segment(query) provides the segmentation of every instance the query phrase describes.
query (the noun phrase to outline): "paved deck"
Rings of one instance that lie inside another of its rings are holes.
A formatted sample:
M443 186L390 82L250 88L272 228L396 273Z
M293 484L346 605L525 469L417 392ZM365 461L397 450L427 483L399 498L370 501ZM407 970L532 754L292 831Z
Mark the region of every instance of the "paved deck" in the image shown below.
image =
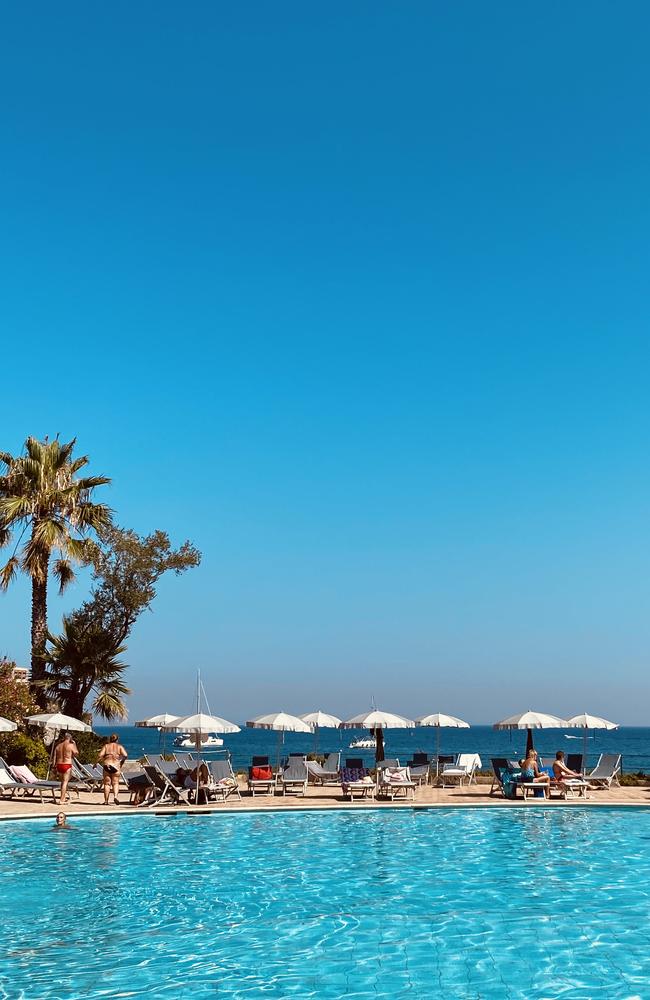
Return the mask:
M75 796L63 809L69 817L86 814L139 814L169 812L195 812L252 811L305 809L342 808L358 810L371 807L390 808L433 807L473 807L528 808L551 807L574 808L608 806L650 806L650 787L614 787L609 790L590 791L588 799L571 798L566 801L555 797L548 799L507 800L499 795L489 796L489 784L478 784L460 789L442 789L426 785L417 789L414 801L356 800L352 803L343 798L340 788L332 786L326 787L310 786L306 795L257 795L253 797L242 788L242 798L230 797L227 802L195 806L173 806L135 807L128 804L128 794L125 789L121 794L122 804L104 806L102 793L81 791L79 800ZM0 798L0 820L53 816L60 810L60 806L50 798L42 803L36 798Z

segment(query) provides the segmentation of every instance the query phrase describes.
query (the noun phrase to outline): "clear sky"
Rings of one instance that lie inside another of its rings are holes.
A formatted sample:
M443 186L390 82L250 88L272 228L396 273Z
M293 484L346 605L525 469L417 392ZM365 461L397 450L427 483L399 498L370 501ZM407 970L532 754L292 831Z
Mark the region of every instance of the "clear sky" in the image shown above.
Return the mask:
M201 665L213 711L236 720L276 709L356 714L371 703L406 714L443 711L486 723L527 707L564 715L585 710L625 723L648 724L650 630L649 63L647 3L373 3L74 3L5 8L0 41L3 102L0 153L2 389L1 448L17 452L27 434L75 436L96 470L114 478L107 496L119 522L139 531L166 528L177 543L188 537L204 552L201 569L164 581L153 612L139 622L129 644L131 716L190 709L194 668ZM27 662L29 595L25 581L0 599L0 651ZM81 583L64 599L50 598L51 625L87 594Z

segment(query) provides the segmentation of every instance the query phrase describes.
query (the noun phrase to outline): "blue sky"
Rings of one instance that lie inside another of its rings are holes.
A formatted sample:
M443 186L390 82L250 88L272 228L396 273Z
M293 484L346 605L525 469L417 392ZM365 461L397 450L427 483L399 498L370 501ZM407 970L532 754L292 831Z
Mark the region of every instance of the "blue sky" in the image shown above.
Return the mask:
M113 477L108 497L119 522L139 531L166 528L177 543L188 537L204 552L201 569L163 583L153 612L140 621L129 643L131 716L190 708L193 669L201 665L213 710L234 720L276 709L357 714L371 701L406 714L440 710L485 723L527 707L564 714L586 710L632 724L646 723L650 637L648 260L650 139L647 5L410 4L374 3L347 6L124 3L6 10L0 47L4 110L0 136L3 371L2 449L17 451L27 434L76 436L93 469ZM24 581L0 600L0 652L27 661L29 591ZM51 625L86 596L83 580L65 599L50 598Z

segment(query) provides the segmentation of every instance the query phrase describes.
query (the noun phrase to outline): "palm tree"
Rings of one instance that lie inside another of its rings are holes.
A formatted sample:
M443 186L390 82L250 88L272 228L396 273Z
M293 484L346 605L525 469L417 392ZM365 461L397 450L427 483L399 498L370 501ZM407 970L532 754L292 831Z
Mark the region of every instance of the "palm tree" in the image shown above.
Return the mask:
M50 568L58 580L60 594L74 578L73 563L87 564L91 560L94 544L87 534L110 524L112 511L104 504L92 503L94 488L111 482L106 476L78 477L78 473L90 460L85 456L72 460L76 439L62 445L58 439L40 441L30 436L26 441L24 454L16 457L0 451L0 465L7 469L0 477L0 547L11 543L15 531L19 533L12 554L0 572L0 589L7 589L20 569L30 576L32 585L31 642L31 675L38 700L43 701L42 683L45 671L44 657L47 637L47 590Z
M50 647L46 656L48 670L43 683L48 695L56 700L64 713L79 719L87 710L108 720L127 717L127 711L122 697L131 693L121 679L127 665L116 658L127 648L123 645L118 645L108 632L96 627L87 627L80 623L73 615L63 618L63 633L59 636L48 635ZM90 694L95 694L91 706L85 706Z

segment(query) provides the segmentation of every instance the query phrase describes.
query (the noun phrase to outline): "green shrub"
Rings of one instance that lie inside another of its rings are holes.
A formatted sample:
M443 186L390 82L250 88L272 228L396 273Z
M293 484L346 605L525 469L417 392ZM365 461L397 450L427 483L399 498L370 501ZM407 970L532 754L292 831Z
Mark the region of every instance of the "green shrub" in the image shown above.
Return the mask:
M85 763L95 764L99 753L104 745L106 741L105 737L100 737L94 733L72 732L72 736L76 744L79 751L79 760Z
M37 777L44 778L48 775L49 753L42 740L36 739L19 732L3 734L0 738L0 754L10 765L27 764Z

